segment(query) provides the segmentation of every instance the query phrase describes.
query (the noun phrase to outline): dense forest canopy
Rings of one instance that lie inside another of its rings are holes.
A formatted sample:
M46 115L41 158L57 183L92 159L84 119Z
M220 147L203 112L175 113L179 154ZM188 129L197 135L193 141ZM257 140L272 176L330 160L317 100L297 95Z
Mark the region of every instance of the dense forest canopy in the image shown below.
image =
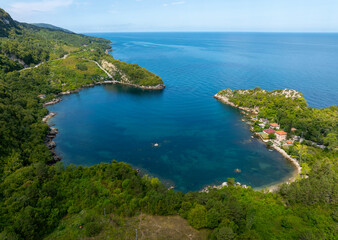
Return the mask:
M0 178L0 239L78 239L96 236L96 239L107 239L107 232L112 239L123 239L127 234L126 230L131 217L141 213L162 216L178 215L187 220L190 225L197 229L209 229L211 239L336 239L338 216L337 202L338 196L336 153L333 149L334 144L326 139L330 133L335 133L335 126L330 124L337 123L332 117L335 107L325 110L308 108L303 100L284 103L293 106L290 111L277 112L263 111L262 117L279 118L281 124L288 124L288 116L304 116L305 120L299 123L299 117L291 122L300 129L305 123L307 129L315 128L310 134L326 143L329 148L323 150L304 145L294 151L295 157L302 155L310 167L299 180L289 185L285 184L277 193L266 193L242 188L234 184L234 179L229 179L228 186L221 189L210 189L209 193L196 192L182 193L167 189L158 179L141 175L127 164L115 162L98 164L90 167L74 166L63 167L62 162L52 164L52 156L44 142L50 127L41 120L49 111L42 107L44 102L53 98L62 91L75 89L91 82L104 81L105 74L92 61L110 60L103 51L110 48L107 40L42 28L13 21L7 13L1 10L0 15L1 36L0 41ZM150 84L159 79L148 72L140 72L141 67L120 62L116 73L140 80L149 75ZM42 63L39 67L17 71L25 67ZM37 98L38 94L46 94L46 99ZM313 121L318 118L319 127L312 123L311 116ZM296 105L306 112L298 112ZM70 55L64 59L57 59L67 54ZM277 98L272 105L280 104ZM328 129L326 133L322 132L322 128ZM267 105L262 96L263 105ZM313 132L320 131L319 135Z

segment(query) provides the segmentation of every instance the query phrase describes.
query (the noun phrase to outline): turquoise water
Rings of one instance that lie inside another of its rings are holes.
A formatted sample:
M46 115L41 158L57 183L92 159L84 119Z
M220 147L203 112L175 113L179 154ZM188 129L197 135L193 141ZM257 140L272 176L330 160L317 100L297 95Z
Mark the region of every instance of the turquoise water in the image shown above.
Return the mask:
M59 113L51 121L60 131L55 140L57 144L57 152L61 154L65 164L89 165L116 160L126 162L146 173L158 177L168 185L174 185L176 189L182 191L199 190L206 185L220 183L231 177L244 184L259 187L278 182L289 177L294 170L293 166L278 153L268 151L264 144L252 138L247 125L241 121L242 117L239 111L217 101L212 96L220 90L226 88L251 88L259 85L264 89L291 88L301 91L311 106L322 107L337 104L338 48L338 35L330 34L306 34L200 33L107 33L93 35L115 41L113 56L124 61L138 64L161 76L167 86L164 91L146 91L118 85L108 85L85 89L78 93L63 97L63 101L47 108L51 111ZM241 173L234 173L235 168L241 168ZM154 147L153 143L158 143L160 147Z

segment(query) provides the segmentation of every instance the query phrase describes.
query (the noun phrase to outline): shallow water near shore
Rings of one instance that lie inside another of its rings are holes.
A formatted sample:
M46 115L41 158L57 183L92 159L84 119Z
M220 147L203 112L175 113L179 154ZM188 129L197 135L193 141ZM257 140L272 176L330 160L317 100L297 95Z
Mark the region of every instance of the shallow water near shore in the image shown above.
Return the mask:
M295 170L293 166L276 151L269 152L264 143L252 138L248 125L241 121L243 117L239 110L223 104L212 97L215 93L225 88L251 88L260 85L263 89L290 88L303 92L310 105L316 107L323 107L337 103L336 91L338 87L334 77L338 75L338 71L331 65L338 60L337 35L283 35L279 37L273 34L189 33L106 33L104 34L92 34L115 42L113 56L127 62L136 63L161 76L167 86L164 91L149 91L118 85L107 85L84 89L78 93L62 97L63 101L47 108L58 114L49 122L59 129L59 133L55 139L57 146L56 151L62 155L64 164L84 165L88 166L102 162L109 162L113 159L129 163L134 167L159 178L168 185L174 185L177 190L184 191L199 190L206 185L224 183L230 176L240 182L256 188L285 180L290 177ZM320 63L325 60L329 64L325 67ZM235 168L241 169L241 173L234 173ZM315 76L322 76L318 84ZM318 58L308 58L315 53ZM156 142L159 146L153 147Z

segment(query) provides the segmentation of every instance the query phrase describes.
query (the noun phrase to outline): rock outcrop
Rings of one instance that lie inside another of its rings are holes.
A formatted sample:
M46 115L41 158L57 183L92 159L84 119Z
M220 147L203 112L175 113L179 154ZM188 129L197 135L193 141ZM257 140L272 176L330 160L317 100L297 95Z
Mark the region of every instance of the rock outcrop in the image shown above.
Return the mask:
M109 62L105 60L101 60L101 65L103 69L104 69L113 77L117 74L119 74L121 79L120 82L123 83L127 83L131 84L131 82L128 78L125 73L124 73L120 70L112 63Z

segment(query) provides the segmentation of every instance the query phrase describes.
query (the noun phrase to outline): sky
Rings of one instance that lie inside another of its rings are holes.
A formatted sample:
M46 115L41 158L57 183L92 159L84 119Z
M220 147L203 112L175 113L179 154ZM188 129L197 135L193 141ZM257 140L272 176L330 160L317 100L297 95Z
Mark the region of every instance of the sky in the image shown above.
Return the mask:
M12 18L21 22L34 23L48 23L80 33L101 32L132 32L197 31L262 32L338 32L338 0L0 0L0 7L11 14Z

